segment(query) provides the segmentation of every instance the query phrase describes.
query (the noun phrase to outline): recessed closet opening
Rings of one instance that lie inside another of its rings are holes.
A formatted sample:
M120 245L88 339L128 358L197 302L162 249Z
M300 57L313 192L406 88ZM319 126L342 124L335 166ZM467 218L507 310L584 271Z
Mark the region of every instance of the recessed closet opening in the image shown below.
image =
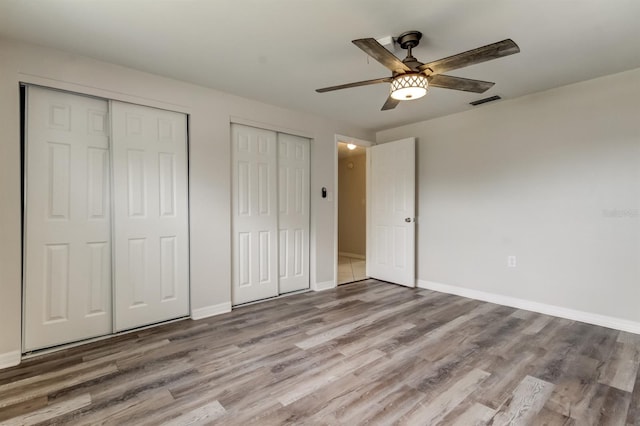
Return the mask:
M23 256L22 269L22 352L27 353L82 341L189 316L188 139L187 116L182 113L32 85L21 85L22 213Z

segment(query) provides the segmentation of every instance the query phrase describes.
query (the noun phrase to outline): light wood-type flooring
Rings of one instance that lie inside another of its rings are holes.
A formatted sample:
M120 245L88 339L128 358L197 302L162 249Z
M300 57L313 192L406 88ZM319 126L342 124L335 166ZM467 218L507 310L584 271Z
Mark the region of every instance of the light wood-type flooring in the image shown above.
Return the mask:
M258 425L292 424L319 425L399 424L422 425L526 424L539 425L640 425L640 336L455 296L368 280L317 293L306 293L239 308L228 314L197 321L186 320L101 341L24 361L20 367L0 370L0 425L44 424L183 425L193 424Z

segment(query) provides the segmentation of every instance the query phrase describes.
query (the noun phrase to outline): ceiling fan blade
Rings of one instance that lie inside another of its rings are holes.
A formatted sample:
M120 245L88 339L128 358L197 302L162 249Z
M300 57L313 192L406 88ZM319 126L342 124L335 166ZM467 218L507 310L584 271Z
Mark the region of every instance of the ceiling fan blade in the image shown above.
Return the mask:
M400 100L395 99L390 96L389 96L384 104L381 109L381 111L383 111L393 109L400 103Z
M402 73L413 71L398 58L386 49L373 38L366 38L354 40L352 42L370 56L393 72Z
M430 87L436 87L457 90L478 93L483 93L492 87L496 83L484 81L469 79L441 74L438 74L428 77Z
M438 74L495 59L520 52L518 45L510 39L507 39L502 41L471 50L455 55L435 61L421 65L418 69L422 71L430 70L432 74Z
M321 93L349 88L354 87L369 85L389 82L393 79L390 77L385 77L387 78L382 78L362 81L351 83L317 89L316 88L316 92Z

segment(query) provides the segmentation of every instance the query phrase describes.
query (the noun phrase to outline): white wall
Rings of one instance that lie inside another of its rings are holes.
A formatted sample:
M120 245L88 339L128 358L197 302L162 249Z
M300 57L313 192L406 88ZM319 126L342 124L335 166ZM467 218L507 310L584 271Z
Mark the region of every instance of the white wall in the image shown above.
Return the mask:
M418 231L417 277L424 282L438 283L636 322L640 322L640 69L626 72L480 107L458 114L378 132L376 141L383 142L414 136L418 138ZM517 255L517 268L507 268L507 255Z
M334 270L333 248L334 203L320 197L320 188L324 186L334 192L335 133L371 140L373 135L361 129L300 112L280 108L226 94L209 89L53 50L0 39L0 236L0 363L20 354L21 340L21 263L19 82L23 81L115 99L190 113L190 184L191 274L192 309L220 306L230 303L230 125L230 121L239 121L312 138L311 192L312 196L311 239L311 281L320 283L333 280Z
M361 153L343 158L338 160L338 252L356 254L362 256L366 255L366 151L360 147Z

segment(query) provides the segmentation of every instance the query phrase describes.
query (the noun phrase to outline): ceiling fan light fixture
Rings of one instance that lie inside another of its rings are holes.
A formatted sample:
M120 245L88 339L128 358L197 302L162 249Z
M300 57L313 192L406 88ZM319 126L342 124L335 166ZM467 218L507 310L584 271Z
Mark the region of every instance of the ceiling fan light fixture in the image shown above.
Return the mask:
M421 73L408 73L396 76L391 82L390 87L390 95L393 99L400 100L411 100L418 99L426 95L428 86L428 81L426 76Z

